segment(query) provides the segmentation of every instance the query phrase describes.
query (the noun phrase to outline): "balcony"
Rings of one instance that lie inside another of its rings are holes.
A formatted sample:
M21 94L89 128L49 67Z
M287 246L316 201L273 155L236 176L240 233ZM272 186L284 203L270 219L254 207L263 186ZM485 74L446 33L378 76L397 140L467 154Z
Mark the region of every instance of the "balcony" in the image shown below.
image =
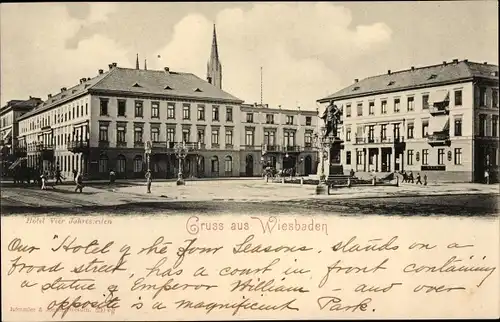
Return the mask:
M306 151L311 151L315 150L315 147L311 144L313 143L305 143L303 150Z
M157 152L158 153L166 153L168 152L173 153L175 148L176 143L177 144L182 144L182 142L159 141L158 141L154 142L151 142L152 150L153 148L153 153ZM205 143L197 142L185 142L185 146L187 147L189 151L197 151L206 149L206 145ZM212 146L214 146L213 143ZM218 148L218 143L217 146Z
M283 152L300 152L300 146L294 145L289 146L291 145L287 146L283 146L282 151Z
M36 145L36 151L39 152L47 152L54 151L54 146L52 144L38 143Z
M89 148L89 141L87 140L80 140L78 141L70 141L67 143L67 147L68 151L75 153L80 153L87 152Z
M98 143L98 147L101 148L109 148L109 141L100 140Z
M16 156L18 158L22 157L26 157L27 155L27 148L25 147L15 147L13 151L14 156Z
M443 131L439 132L435 132L427 137L427 139L428 143L432 146L445 146L450 144L450 136L449 131Z
M276 152L280 151L280 146L276 145L275 145L266 144L262 145L262 150L268 152Z
M393 144L395 145L400 144L405 142L403 136L397 136L393 137L387 136L381 137L383 136L376 136L378 137L372 136L374 137L356 137L354 143L355 144L377 144L381 145L388 144Z
M258 150L263 148L261 146L253 145L242 145L241 148L245 150Z
M443 115L448 115L449 113L449 106L450 105L442 103L444 104L434 104L434 105L429 107L429 112L432 116Z

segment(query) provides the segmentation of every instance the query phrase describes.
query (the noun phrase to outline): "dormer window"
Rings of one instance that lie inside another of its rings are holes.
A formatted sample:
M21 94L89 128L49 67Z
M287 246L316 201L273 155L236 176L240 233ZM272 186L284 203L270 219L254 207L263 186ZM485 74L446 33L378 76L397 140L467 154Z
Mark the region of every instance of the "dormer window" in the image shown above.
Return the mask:
M394 81L390 81L387 86L391 86L395 84L395 82Z
M72 89L72 94L76 92L77 90L75 88L73 91Z
M167 85L167 86L164 87L165 90L172 90L172 88L171 87Z
M203 91L199 88L197 88L193 91L197 92L201 92Z
M437 78L437 75L435 74L433 74L429 76L428 80L431 80Z
M137 82L133 84L132 87L141 87L143 86L139 85Z
M360 89L360 88L361 87L357 86L353 88L353 91L356 91Z

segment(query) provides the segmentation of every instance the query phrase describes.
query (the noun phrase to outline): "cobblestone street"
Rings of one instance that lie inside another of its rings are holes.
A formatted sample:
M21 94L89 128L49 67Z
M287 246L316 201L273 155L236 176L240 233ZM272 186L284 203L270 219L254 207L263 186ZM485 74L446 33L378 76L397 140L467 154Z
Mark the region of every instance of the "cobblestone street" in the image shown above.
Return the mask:
M152 193L147 195L145 185L141 183L114 185L116 186L101 185L87 186L82 194L74 192L74 187L67 185L57 186L55 190L42 191L35 188L8 187L1 190L2 216L20 213L54 213L151 214L160 212L177 213L187 210L206 213L217 212L245 213L250 212L268 211L276 213L288 213L292 212L308 214L323 213L347 214L416 215L489 215L498 213L498 185L455 184L420 186L408 184L397 187L355 187L332 190L331 195L315 195L315 186L271 183L257 180L192 181L183 186L176 186L174 182L157 182L153 184Z

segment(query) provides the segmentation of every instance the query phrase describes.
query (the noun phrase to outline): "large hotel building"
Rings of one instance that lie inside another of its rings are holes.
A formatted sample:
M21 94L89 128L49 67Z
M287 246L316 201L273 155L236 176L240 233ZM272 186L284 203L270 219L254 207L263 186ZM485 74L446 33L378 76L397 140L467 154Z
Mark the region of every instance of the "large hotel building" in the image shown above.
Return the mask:
M498 145L499 127L498 66L490 64L455 60L437 65L392 72L359 80L355 80L353 84L329 96L317 101L325 106L334 104L341 109L343 122L339 135L344 142L340 155L341 163L345 171L366 172L386 172L403 171L417 173L425 173L430 181L483 182L486 169L493 176L497 176L499 161Z
M50 96L42 103L19 119L19 146L27 150L27 166L47 170L59 167L65 177L70 177L73 170L83 171L91 178L107 178L111 168L122 178L143 177L147 164L156 178L176 177L179 164L175 151L176 143L185 142L188 151L183 166L183 174L187 177L252 176L261 175L263 167L270 163L277 168L295 168L298 173L313 174L316 167L316 154L312 149L312 133L317 127L317 112L269 108L265 105L244 105L243 101L222 90L222 67L219 59L216 36L214 28L211 56L208 64L206 81L190 73L182 73L169 70L154 70L140 69L137 58L136 69L119 67L116 63L109 64L107 70L99 69L94 77L82 78L76 86L61 89L59 93ZM145 145L151 142L151 151L148 165L145 156Z

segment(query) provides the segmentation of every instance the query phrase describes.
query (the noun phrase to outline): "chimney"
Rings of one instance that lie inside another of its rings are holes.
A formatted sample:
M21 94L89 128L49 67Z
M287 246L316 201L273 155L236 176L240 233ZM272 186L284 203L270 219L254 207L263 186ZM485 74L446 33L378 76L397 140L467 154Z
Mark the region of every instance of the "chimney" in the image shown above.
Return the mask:
M411 66L411 70L414 71L415 69L415 67L413 66Z
M457 59L453 59L453 63L457 63L460 61Z
M447 62L445 61L443 61L443 65L446 66L447 64Z
M389 76L391 74L391 70L388 70L387 74L388 72Z
M468 61L468 59L464 59L464 62L467 63Z
M103 74L103 69L99 69L98 72L98 74Z
M169 67L164 67L165 72L169 73L170 70Z
M90 76L88 79L87 77L87 81L90 81L91 80Z
M264 104L264 107L267 108L269 107L268 104Z
M482 64L486 65L489 63L485 62Z
M63 92L67 90L67 88L66 87L62 87L61 90L61 92Z
M49 99L52 98L52 94L48 94L48 97Z
M113 67L113 64L108 64L109 69L110 71Z
M360 80L356 78L357 79L354 79L355 84L356 83Z
M115 62L113 62L112 65L113 67L117 67L117 63Z

